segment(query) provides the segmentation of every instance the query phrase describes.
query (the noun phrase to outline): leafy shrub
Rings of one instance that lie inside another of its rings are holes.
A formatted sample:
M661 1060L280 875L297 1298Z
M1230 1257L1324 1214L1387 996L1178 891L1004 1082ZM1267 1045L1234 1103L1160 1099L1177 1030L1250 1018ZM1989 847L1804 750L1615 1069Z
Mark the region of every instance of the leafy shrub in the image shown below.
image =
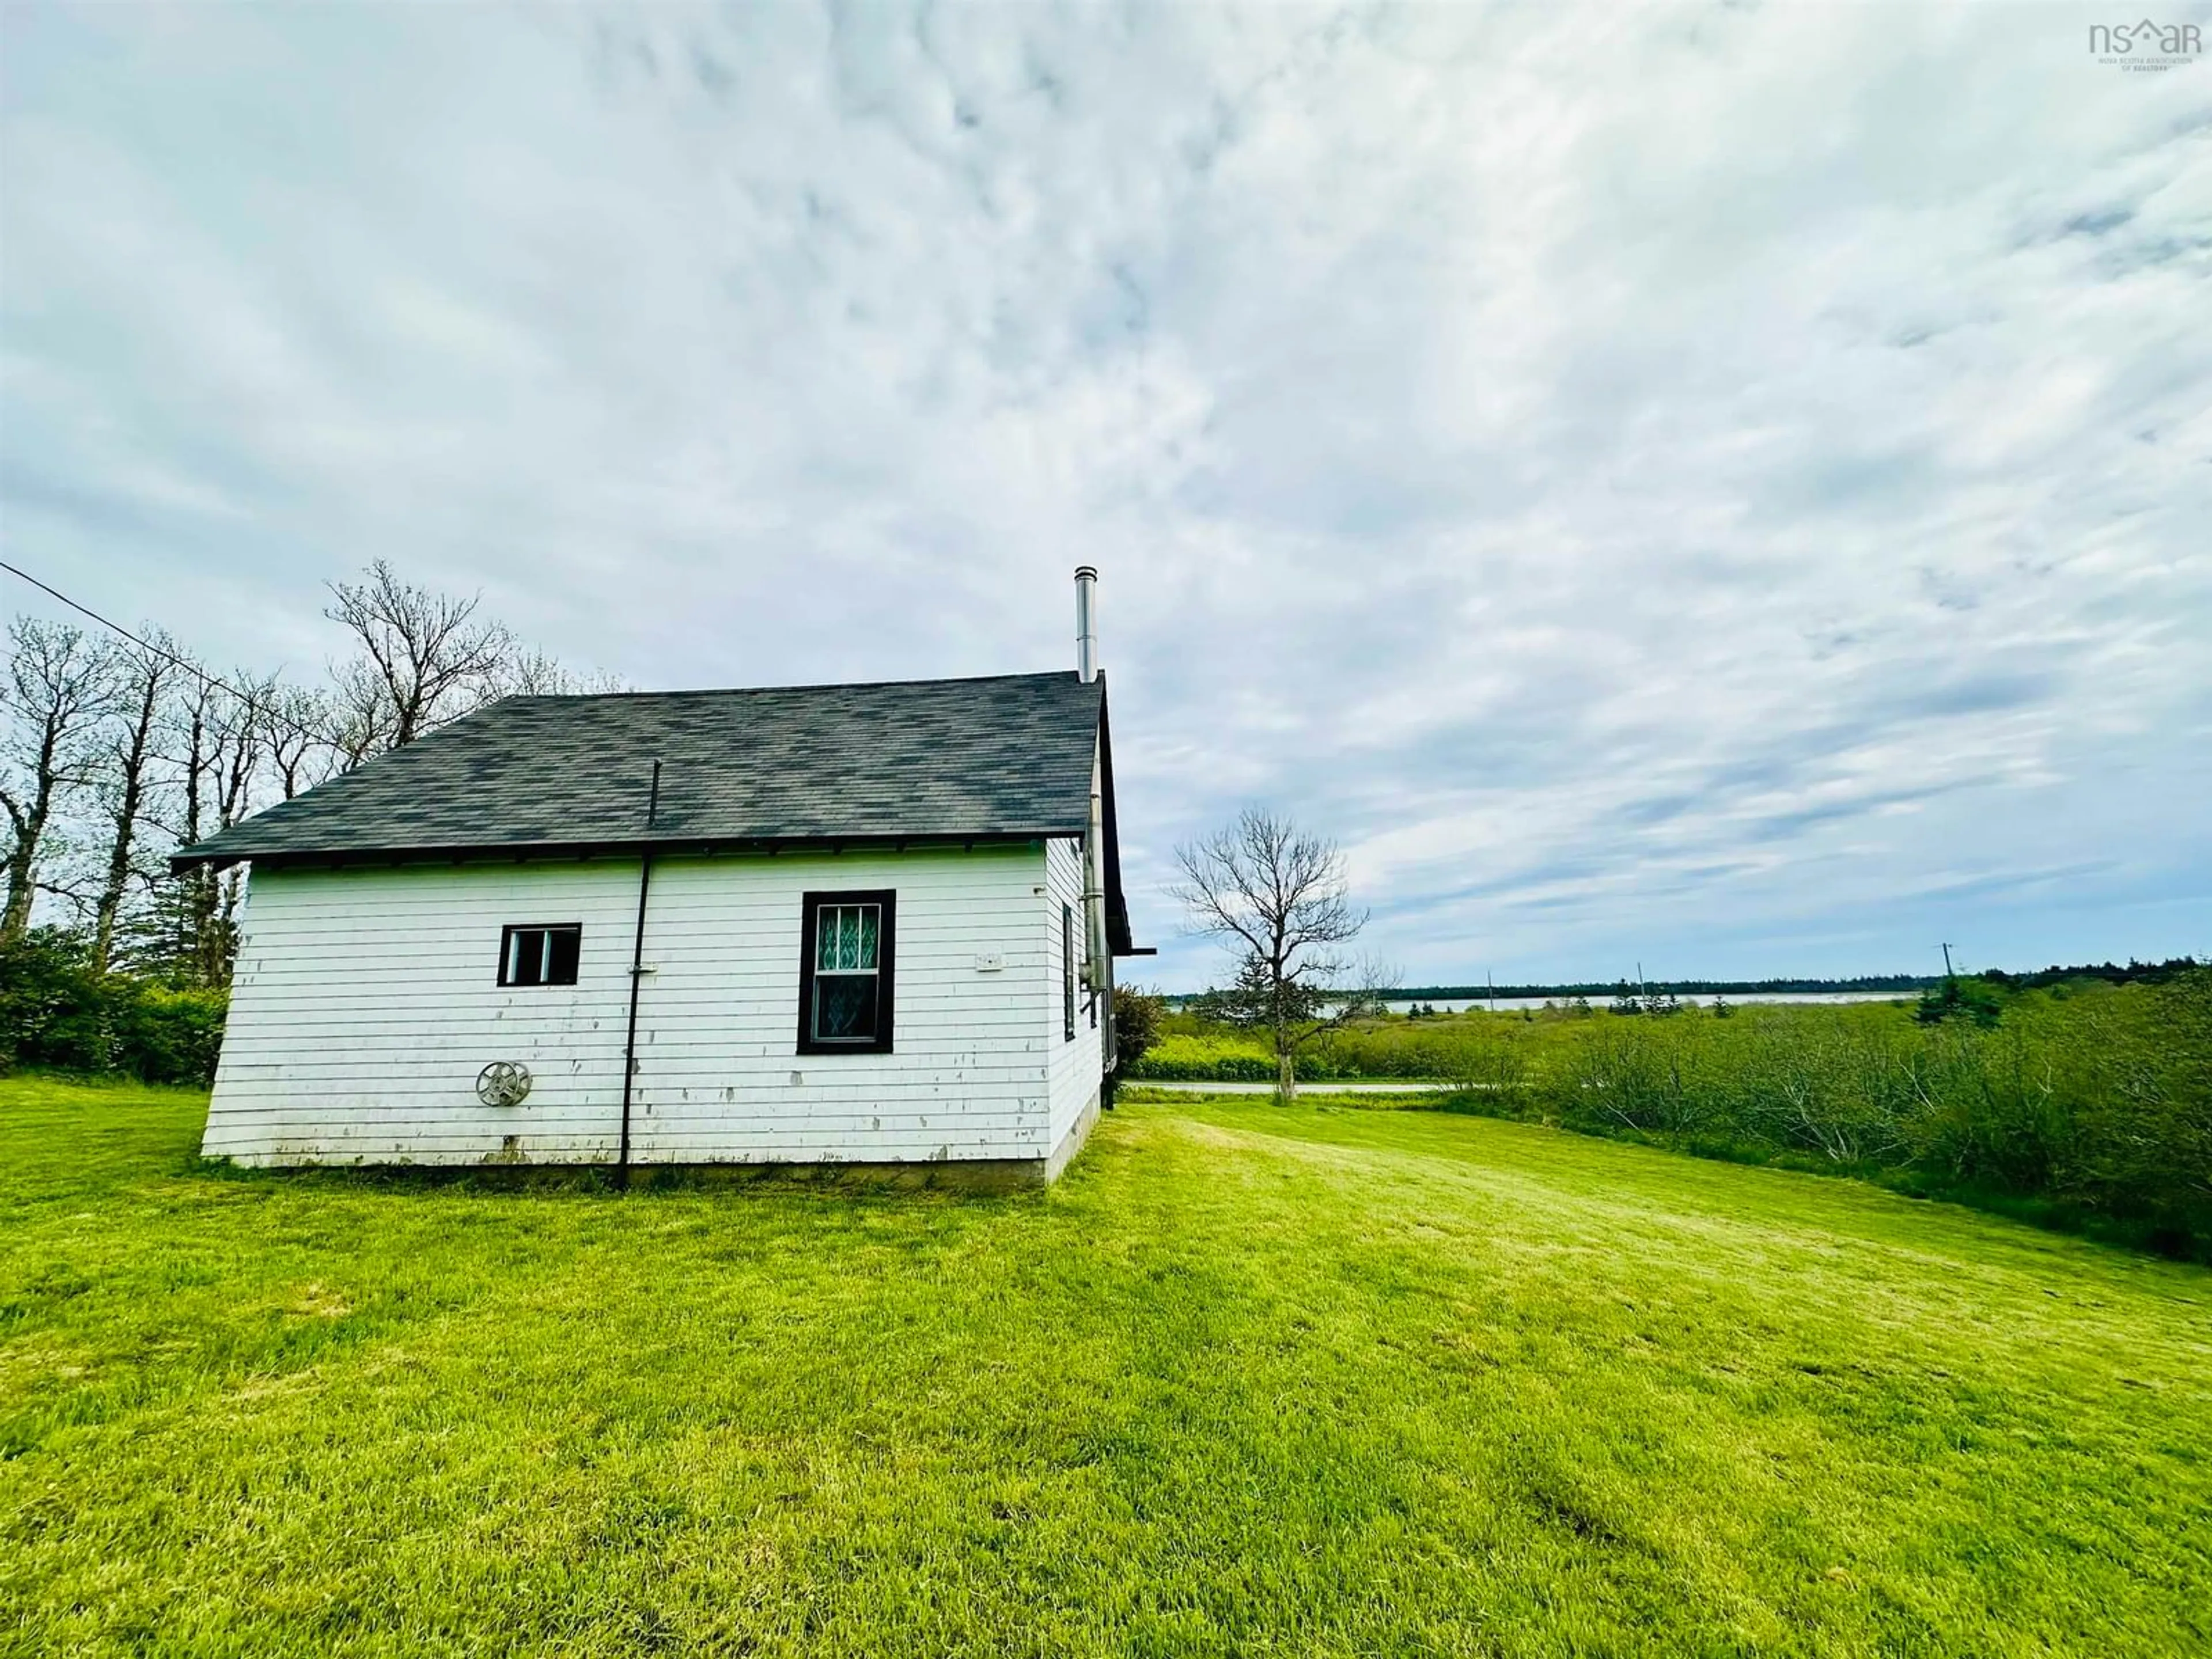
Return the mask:
M1985 1029L1996 1025L2002 1017L2002 1001L1996 986L1975 980L1964 981L1948 979L1942 988L1924 992L1916 1009L1916 1018L1923 1024L1936 1024L1950 1019L1967 1018Z
M1273 1081L1275 1075L1275 1060L1252 1039L1238 1035L1198 1036L1184 1032L1169 1032L1139 1060L1126 1068L1130 1078L1185 1081Z
M1118 1069L1126 1076L1142 1061L1148 1052L1158 1044L1166 1012L1165 999L1158 994L1117 987L1113 993L1112 1005Z
M36 929L15 944L0 948L0 1066L125 1073L149 1082L210 1083L213 1077L228 999L224 990L169 987L128 975L94 973L81 939L63 929Z

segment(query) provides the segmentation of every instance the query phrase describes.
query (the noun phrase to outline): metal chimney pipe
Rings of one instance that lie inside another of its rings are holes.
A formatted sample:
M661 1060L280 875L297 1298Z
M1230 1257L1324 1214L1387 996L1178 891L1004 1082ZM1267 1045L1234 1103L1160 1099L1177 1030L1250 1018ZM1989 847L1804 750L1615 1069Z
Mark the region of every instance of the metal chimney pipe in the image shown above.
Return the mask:
M1097 646L1095 590L1097 576L1096 568L1086 565L1078 567L1074 574L1077 599L1078 660L1079 678L1087 684L1097 677Z
M1087 830L1082 848L1085 928L1085 959L1082 979L1088 991L1091 1024L1101 1031L1102 1097L1109 1092L1108 1083L1116 1059L1112 1005L1112 963L1105 926L1103 717L1100 742L1094 749ZM1084 683L1099 679L1096 611L1097 568L1085 564L1076 568L1079 674Z

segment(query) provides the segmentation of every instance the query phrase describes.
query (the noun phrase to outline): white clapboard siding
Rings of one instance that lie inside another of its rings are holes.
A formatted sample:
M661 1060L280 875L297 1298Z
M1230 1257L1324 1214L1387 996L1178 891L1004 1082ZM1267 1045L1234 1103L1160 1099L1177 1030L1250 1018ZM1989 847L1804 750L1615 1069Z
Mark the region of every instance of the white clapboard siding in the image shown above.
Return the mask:
M639 1163L908 1161L1047 1158L1097 1089L1099 1047L1086 1022L1075 1044L1062 1041L1058 930L1063 894L1080 901L1080 868L1073 842L953 850L667 859L654 864L645 930L632 1104L632 1158ZM611 1160L617 1150L639 866L631 860L255 872L205 1141L207 1153L258 1164ZM802 896L807 891L884 888L896 891L893 1052L804 1056L796 1052ZM496 984L501 931L508 925L574 922L583 927L578 985L503 988ZM534 1086L518 1107L487 1108L474 1093L479 1068L498 1059L526 1064Z
M1044 981L1046 1024L1049 1044L1048 1091L1052 1146L1057 1147L1066 1139L1098 1093L1103 1057L1102 1032L1094 1023L1089 1000L1079 983L1086 946L1081 842L1072 840L1054 840L1048 844L1046 860L1048 890L1046 896L1048 959ZM1066 1041L1060 939L1064 906L1071 912L1073 929L1072 956L1079 975L1075 1040Z

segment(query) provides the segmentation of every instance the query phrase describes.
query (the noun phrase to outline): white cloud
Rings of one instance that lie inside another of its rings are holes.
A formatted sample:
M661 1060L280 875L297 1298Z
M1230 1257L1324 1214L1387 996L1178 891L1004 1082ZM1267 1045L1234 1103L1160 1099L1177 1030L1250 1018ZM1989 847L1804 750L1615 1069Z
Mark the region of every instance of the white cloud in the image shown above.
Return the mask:
M1066 659L1069 567L1100 563L1132 877L1149 890L1172 842L1259 799L1342 837L1378 910L1377 939L1419 977L1605 973L1636 955L1680 972L1894 967L1944 936L1994 959L2212 946L2208 880L2212 358L2201 324L2212 257L2212 67L2130 76L2096 65L2069 7L1618 9L691 10L8 11L0 207L0 459L10 547L106 607L155 617L219 656L314 663L321 582L379 555L489 601L564 655L656 684L1024 669ZM1173 916L1146 890L1139 926L1158 937Z

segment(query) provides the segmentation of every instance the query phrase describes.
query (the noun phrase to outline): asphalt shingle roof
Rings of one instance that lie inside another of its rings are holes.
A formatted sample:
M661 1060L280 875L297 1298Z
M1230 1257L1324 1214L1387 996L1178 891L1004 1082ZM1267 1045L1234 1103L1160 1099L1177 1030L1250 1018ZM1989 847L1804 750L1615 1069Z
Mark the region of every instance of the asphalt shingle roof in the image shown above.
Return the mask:
M507 848L521 851L639 843L969 837L1082 834L1087 826L1093 750L1100 730L1104 685L1066 672L963 679L730 690L507 698L178 853L174 864ZM648 826L647 805L653 761L663 763L658 803Z

